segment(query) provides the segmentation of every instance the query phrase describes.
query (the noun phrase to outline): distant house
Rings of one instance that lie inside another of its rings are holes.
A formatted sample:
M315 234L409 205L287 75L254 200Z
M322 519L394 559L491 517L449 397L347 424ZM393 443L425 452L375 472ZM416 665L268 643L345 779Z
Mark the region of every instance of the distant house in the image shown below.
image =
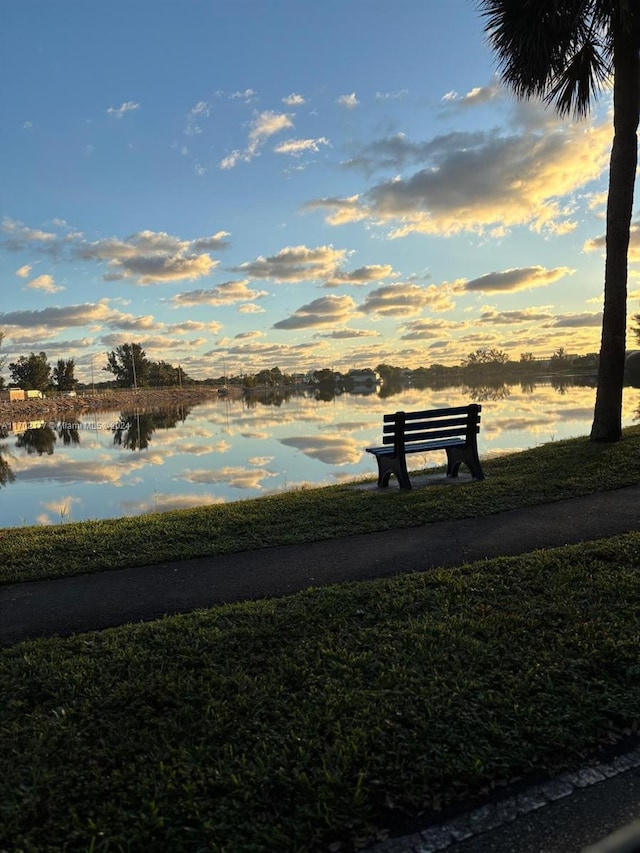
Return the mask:
M370 368L360 369L361 370L353 369L346 374L345 379L348 389L354 393L371 393L375 391L380 382L379 374L374 370Z
M41 390L26 390L14 388L6 389L1 392L1 399L12 401L23 401L29 399L42 399L44 396Z
M309 382L309 374L301 373L291 373L291 380L292 384L297 385L301 385L305 384Z

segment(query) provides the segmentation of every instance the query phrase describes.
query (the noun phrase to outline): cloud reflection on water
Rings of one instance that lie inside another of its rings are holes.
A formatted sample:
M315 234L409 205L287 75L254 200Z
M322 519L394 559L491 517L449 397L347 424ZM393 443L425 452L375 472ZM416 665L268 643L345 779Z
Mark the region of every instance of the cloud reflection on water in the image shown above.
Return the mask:
M90 429L95 416L80 417L76 442L53 441L53 453L30 453L15 433L0 439L0 455L7 467L0 486L0 526L40 523L60 523L65 506L70 507L72 520L130 515L230 501L310 486L325 485L375 476L375 464L364 448L381 440L383 414L399 410L419 410L469 402L471 390L458 388L432 389L408 389L387 398L343 394L329 400L316 400L312 394L279 399L279 405L247 404L242 400L217 400L192 408L185 420L157 415L147 421L149 428L143 436L137 429L136 413L127 413L132 441L114 444L112 430ZM481 458L532 447L553 440L589 434L596 389L564 383L560 389L547 384L534 387L510 386L510 394L484 400L479 445ZM627 387L624 397L623 418L626 426L637 419L640 391ZM442 465L445 455L435 453L410 460L412 467ZM120 411L99 413L102 424L119 422Z

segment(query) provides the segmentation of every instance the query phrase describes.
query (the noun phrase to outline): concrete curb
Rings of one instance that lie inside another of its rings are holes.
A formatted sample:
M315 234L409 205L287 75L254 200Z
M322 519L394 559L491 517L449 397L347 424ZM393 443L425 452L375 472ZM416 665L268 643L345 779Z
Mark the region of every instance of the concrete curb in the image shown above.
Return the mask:
M579 790L596 785L640 766L640 746L608 763L598 763L589 765L577 771L562 774L542 784L534 785L522 792L474 809L449 821L429 827L422 831L402 837L385 840L367 849L362 853L435 853L449 848L456 843L470 839L506 825L521 817L574 794Z

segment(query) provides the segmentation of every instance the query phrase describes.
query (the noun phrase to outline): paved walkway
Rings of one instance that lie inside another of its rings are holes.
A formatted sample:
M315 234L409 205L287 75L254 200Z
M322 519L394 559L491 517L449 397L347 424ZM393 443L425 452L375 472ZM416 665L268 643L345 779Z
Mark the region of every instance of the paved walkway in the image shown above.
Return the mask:
M537 549L576 543L640 529L640 487L631 487L485 517L454 522L440 522L416 528L340 538L316 543L268 549L48 581L0 586L0 646L8 646L25 639L77 633L161 617L221 603L287 595L312 586L383 577L442 566L453 566L487 557L521 554ZM446 849L453 853L575 853L640 814L640 753L637 764L630 763L623 773L603 777L586 792L581 790L533 811L492 829L486 827L466 838L451 833L432 843L421 834L395 840L378 850L427 853ZM624 847L624 853L640 850L639 845ZM556 823L551 822L555 808Z

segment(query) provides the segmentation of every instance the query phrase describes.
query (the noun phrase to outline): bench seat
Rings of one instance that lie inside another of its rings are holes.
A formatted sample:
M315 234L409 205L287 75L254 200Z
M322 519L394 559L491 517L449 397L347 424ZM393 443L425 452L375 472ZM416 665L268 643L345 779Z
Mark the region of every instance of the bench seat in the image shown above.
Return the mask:
M466 443L462 440L453 438L454 439L445 439L437 441L430 441L419 443L409 445L405 447L405 453L410 453L427 452L435 450L443 450L449 447L464 447ZM393 447L382 446L378 447L366 448L366 451L376 455L392 456L395 452Z

